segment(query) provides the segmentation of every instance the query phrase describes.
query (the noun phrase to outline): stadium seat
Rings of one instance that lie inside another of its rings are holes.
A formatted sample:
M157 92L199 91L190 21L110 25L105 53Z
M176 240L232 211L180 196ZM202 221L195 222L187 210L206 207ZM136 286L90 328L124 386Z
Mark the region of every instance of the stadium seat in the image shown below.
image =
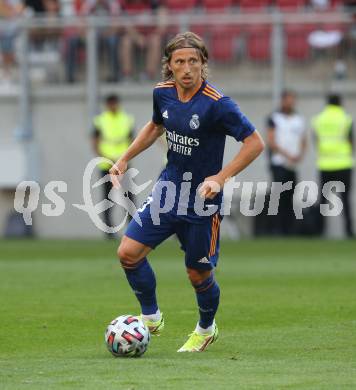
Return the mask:
M293 11L304 8L306 4L306 0L276 0L275 2L275 6L279 8L280 10L285 11Z
M246 31L247 37L246 36L247 55L249 59L257 61L266 61L270 59L270 49L271 33L271 29L268 25L262 26L252 26L248 27Z
M310 54L310 47L308 41L308 36L313 29L314 29L312 25L286 25L285 28L285 35L286 39L285 46L287 58L291 60L296 60L302 61L308 59Z
M241 10L246 11L261 10L270 6L271 2L270 0L241 0L238 2L238 6L239 4Z
M204 10L208 12L223 11L227 9L228 7L232 6L233 1L231 0L202 0L201 3L202 6Z
M325 31L339 31L344 33L346 32L348 27L346 24L336 23L323 23L325 24L318 25L318 29Z
M82 4L82 0L74 0L74 4L73 4L75 12L78 14L79 14Z
M179 11L191 11L197 4L197 0L166 0L165 3L165 4L170 10Z
M204 37L208 32L209 26L205 24L191 24L189 28L189 31L191 31L197 34L202 37Z
M210 54L212 59L219 62L224 62L231 61L234 56L235 41L241 31L237 27L233 26L215 26L212 30L210 36L209 44L210 48Z

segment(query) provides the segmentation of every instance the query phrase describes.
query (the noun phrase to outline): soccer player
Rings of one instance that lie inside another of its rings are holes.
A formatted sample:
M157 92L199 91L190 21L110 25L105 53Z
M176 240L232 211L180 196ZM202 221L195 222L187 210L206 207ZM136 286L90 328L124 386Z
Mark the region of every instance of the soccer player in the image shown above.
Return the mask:
M173 234L177 235L185 255L186 270L196 294L200 317L195 329L187 341L177 352L201 352L218 338L218 329L214 319L218 308L220 291L213 272L217 264L219 251L219 227L222 217L219 212L222 199L222 189L226 181L249 165L264 150L264 144L259 134L233 101L221 93L207 82L207 72L208 52L202 39L193 33L187 32L175 36L166 46L163 59L163 81L157 85L153 92L153 117L142 129L127 151L113 166L110 171L114 187L118 187L120 178L126 171L129 161L149 147L165 132L168 145L167 164L154 187L151 195L137 213L140 220L132 219L118 249L118 255L128 280L140 304L144 321L152 334L160 334L165 324L156 299L156 282L154 273L147 259L151 250ZM222 168L226 134L243 143L242 147L230 163ZM159 208L169 210L159 215L159 223L151 217ZM204 208L199 208L199 199L203 199ZM164 208L168 202L173 206Z

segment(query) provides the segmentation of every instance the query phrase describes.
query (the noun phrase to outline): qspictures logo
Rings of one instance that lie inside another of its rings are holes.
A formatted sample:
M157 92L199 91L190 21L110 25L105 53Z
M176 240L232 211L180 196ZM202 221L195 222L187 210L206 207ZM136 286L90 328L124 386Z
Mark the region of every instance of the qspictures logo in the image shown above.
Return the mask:
M249 216L256 216L260 214L267 208L267 215L277 215L279 211L279 203L281 195L284 191L293 191L293 210L296 219L303 219L303 211L311 206L318 205L320 214L324 216L339 216L343 209L343 204L338 194L345 191L345 184L339 181L329 181L320 190L314 181L302 181L296 184L290 181L285 183L261 181L257 182L239 181L235 178L231 178L224 186L224 195L222 205L212 204L202 197L199 190L203 182L196 188L192 188L192 172L184 172L181 183L177 184L167 180L159 180L152 189L152 193L138 209L128 196L128 191L137 197L151 185L152 180L148 180L141 184L137 183L138 170L134 168L128 169L126 173L120 176L120 188L112 187L107 198L95 204L93 200L92 192L110 180L109 174L92 184L98 164L103 162L113 164L113 162L103 157L98 157L90 160L83 173L82 192L82 203L67 204L61 195L68 191L67 182L56 180L48 182L43 190L45 198L50 202L41 204L41 213L50 219L63 215L67 207L72 207L81 210L87 214L96 228L106 233L115 233L123 229L130 215L142 227L141 215L148 210L154 225L160 225L162 215L173 210L178 215L185 215L193 209L195 214L202 217L210 216L219 211L221 215L230 215L236 190L240 191L239 209L242 215ZM32 214L38 209L41 190L40 185L34 181L23 181L17 187L14 200L14 207L17 212L22 214L24 221L27 225L33 225ZM101 218L103 211L114 207L120 208L123 216L118 224L114 226L108 226ZM210 182L211 189L218 193L223 189L215 182ZM319 194L323 196L325 203L319 201ZM190 205L193 198L194 204Z

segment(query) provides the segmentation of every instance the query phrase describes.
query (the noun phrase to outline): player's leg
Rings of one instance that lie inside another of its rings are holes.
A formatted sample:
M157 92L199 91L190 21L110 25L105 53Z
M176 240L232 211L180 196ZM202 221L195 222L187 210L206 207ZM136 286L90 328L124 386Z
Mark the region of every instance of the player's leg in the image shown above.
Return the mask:
M141 243L126 236L124 236L118 249L118 256L127 279L141 307L142 318L148 327L151 333L159 333L159 331L163 329L164 323L160 310L159 311L156 295L156 280L154 272L149 263L146 257L151 250L151 248Z
M163 329L164 323L163 318L158 306L156 295L156 280L155 275L146 257L150 251L171 235L173 232L167 219L161 218L161 225L153 225L149 205L137 213L142 223L138 223L135 218L130 221L125 236L124 236L118 249L118 255L128 281L140 304L141 308L142 318L153 334L157 334Z
M215 316L219 306L220 290L213 271L217 263L219 248L219 230L221 217L217 214L204 224L198 225L186 224L185 233L180 234L180 239L185 250L186 254L186 261L187 273L195 292L199 310L199 320L194 331L188 340L179 350L179 352L200 352L206 349L206 347L217 339L218 335L218 330L215 321Z
M128 281L136 296L141 306L142 314L152 314L157 312L158 308L155 291L156 285L155 275L146 257L151 250L151 248L141 243L126 236L124 236L118 249L118 256L125 273Z

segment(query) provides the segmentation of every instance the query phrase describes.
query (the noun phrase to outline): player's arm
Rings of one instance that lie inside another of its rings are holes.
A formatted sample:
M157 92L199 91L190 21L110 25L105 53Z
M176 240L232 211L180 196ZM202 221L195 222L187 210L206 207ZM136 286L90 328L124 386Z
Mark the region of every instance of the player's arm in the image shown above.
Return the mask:
M243 140L243 144L240 150L236 155L231 162L226 165L218 174L222 179L224 183L232 177L236 175L246 168L247 166L261 154L264 149L264 142L262 138L256 129L252 134L248 136Z
M216 175L206 178L200 190L201 196L208 199L213 199L219 191L220 192L224 185L231 177L236 175L246 168L247 166L261 154L264 149L264 141L256 129L255 131L243 140L243 144L240 150L236 155L231 162L230 162ZM218 185L214 184L212 183L217 183Z
M110 170L111 179L114 187L118 187L119 185L118 175L122 175L126 172L129 161L151 146L163 133L164 129L163 125L159 125L154 123L153 121L149 121L140 131L138 135L127 150L118 161L114 164Z

